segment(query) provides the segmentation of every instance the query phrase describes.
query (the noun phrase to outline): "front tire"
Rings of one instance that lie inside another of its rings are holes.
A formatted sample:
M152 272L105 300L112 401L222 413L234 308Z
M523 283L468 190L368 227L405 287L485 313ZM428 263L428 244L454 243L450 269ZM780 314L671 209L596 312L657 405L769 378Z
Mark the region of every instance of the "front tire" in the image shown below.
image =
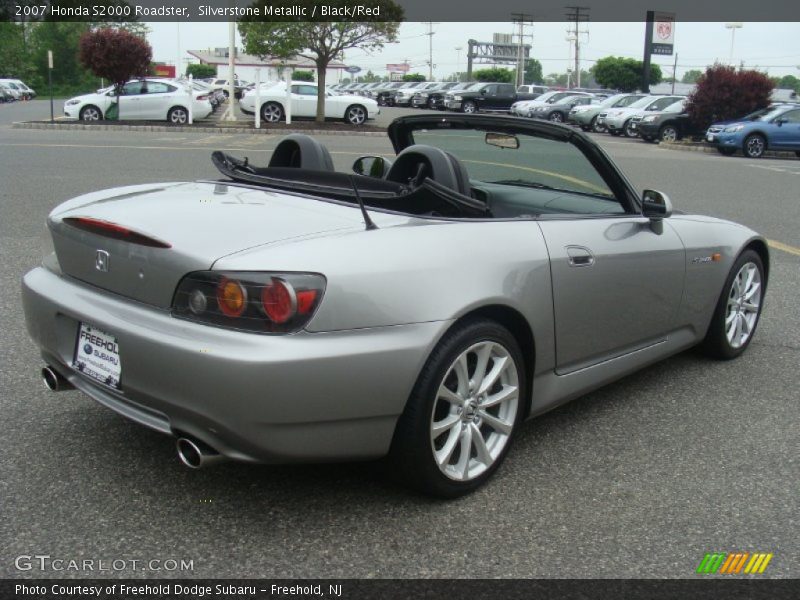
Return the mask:
M367 110L364 106L358 105L352 105L345 110L344 122L355 126L363 125L367 119Z
M753 158L762 158L766 150L766 140L761 134L752 134L745 139L743 145L743 150L746 157Z
M283 117L283 107L279 104L275 102L266 102L261 109L261 118L266 122L275 123L280 121Z
M727 278L715 310L710 327L703 342L703 349L709 356L719 359L727 360L738 357L746 350L756 330L761 312L766 284L766 276L761 258L755 250L749 249L743 252L735 262Z
M403 414L397 424L389 457L397 472L406 483L427 494L448 498L458 497L479 487L496 471L508 452L515 432L522 419L526 386L524 363L518 344L508 330L493 321L482 319L464 322L447 333L432 352L419 377Z
M606 133L607 129L604 124L600 123L595 115L590 123L591 128L593 132L598 133Z
M556 111L549 115L548 120L551 122L558 123L562 123L564 119L562 114L560 112Z
M476 104L472 101L465 101L462 106L462 112L468 114L472 114L477 112L477 108Z
M97 107L93 105L87 105L80 110L79 119L83 121L97 121L102 120L103 116L101 110Z

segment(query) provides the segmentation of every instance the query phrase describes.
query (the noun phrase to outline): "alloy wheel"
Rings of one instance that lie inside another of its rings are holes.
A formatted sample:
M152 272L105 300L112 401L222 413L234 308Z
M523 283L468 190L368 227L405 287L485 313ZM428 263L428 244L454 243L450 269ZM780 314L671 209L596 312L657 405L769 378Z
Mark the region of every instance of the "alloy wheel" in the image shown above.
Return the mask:
M81 116L82 121L97 121L101 119L101 116L98 108L91 106L83 109Z
M366 119L366 112L364 108L360 106L353 106L348 109L346 119L350 124L355 125L360 125L364 123Z
M765 148L765 141L761 136L757 135L749 136L745 141L745 152L749 158L760 158L764 154Z
M667 142L672 142L676 141L678 136L675 128L671 126L666 126L668 127L663 128L661 134L661 140Z
M563 122L563 118L560 112L554 112L549 116L549 120L552 122L559 122L557 123Z
M740 269L732 283L728 296L725 324L726 336L731 347L735 349L742 347L752 335L758 319L762 293L761 278L759 268L752 262L747 262Z
M463 106L463 112L469 114L476 112L476 107L474 103L472 102L465 102Z
M450 366L439 386L430 417L430 441L435 461L440 471L450 479L464 482L477 478L493 465L509 441L516 421L519 404L519 377L514 359L504 346L494 341L477 342L460 354Z
M170 111L169 119L172 123L177 124L183 124L187 123L188 119L188 115L187 111L181 108L177 108Z
M270 103L263 106L262 111L262 119L267 122L277 122L281 120L282 116L282 110L280 106L274 103Z

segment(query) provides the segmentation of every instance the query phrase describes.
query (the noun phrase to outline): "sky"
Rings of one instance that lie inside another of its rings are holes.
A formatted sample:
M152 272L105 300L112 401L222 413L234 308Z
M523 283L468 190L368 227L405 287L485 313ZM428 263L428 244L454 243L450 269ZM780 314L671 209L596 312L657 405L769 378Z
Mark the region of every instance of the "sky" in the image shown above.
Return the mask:
M675 26L675 51L678 55L678 79L688 70L704 68L716 62L740 64L743 60L745 67L767 70L771 76L795 75L800 78L800 23L745 23L735 31L731 56L732 30L725 27L725 23L678 22ZM492 42L493 33L511 33L516 27L509 22L492 23L441 23L433 25L434 79L441 79L455 72L466 70L466 49L468 39ZM175 64L180 49L184 64L189 57L185 50L228 46L228 23L167 23L147 23L151 30L148 39L153 47L155 60ZM346 51L345 62L384 76L386 63L411 62L411 71L428 75L429 40L427 23L401 23L398 41L370 54L357 50ZM587 70L598 59L611 55L642 59L645 23L624 23L590 22L581 28L587 32L581 35L581 68ZM542 62L544 74L565 72L572 59L572 43L567 40L567 23L535 23L525 28L526 42L532 44L531 56ZM661 65L665 76L672 75L674 56L653 56L652 63Z

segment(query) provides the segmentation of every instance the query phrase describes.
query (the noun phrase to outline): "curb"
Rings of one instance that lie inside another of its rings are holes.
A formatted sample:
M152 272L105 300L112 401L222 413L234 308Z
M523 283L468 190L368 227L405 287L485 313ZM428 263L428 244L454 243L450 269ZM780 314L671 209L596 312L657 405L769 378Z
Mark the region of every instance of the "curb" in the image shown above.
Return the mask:
M722 156L715 147L703 144L691 145L679 142L667 142L661 141L658 145L667 149L672 150L707 153ZM764 152L763 157L767 158L790 159L795 159L793 151L771 151L769 150Z
M81 123L13 122L12 129L64 130L109 131L158 132L194 132L203 133L284 135L299 133L311 135L354 136L358 137L386 137L386 131L360 131L313 129L258 129L241 127L183 126L135 125L88 125Z

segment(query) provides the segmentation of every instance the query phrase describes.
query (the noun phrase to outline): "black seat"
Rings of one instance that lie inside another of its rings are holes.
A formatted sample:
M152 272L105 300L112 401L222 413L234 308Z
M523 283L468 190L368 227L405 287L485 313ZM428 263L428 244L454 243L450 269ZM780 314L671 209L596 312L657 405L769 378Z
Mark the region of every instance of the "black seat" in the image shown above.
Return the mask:
M270 159L268 167L291 168L297 168L321 171L334 171L333 160L328 150L320 143L308 135L300 134L290 134L281 140L276 147Z
M427 177L440 184L466 196L470 196L470 187L468 174L465 167L455 156L441 149L425 145L412 145L400 152L385 178L390 181L417 186Z

